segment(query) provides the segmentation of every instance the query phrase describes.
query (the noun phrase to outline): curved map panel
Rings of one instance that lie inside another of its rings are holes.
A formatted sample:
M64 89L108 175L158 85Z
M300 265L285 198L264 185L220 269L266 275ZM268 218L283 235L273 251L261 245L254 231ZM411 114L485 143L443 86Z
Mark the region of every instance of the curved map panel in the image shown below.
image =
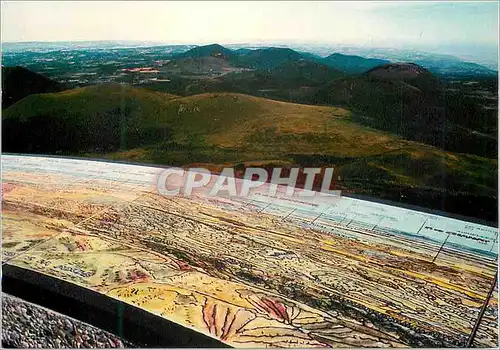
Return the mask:
M488 300L497 269L498 229L425 213L342 197L330 197L301 201L273 198L257 193L247 198L161 196L155 187L161 168L63 158L3 155L2 189L3 263L29 269L67 281L128 303L236 347L347 347L464 346L476 327L473 346L497 347L498 294L497 289ZM484 304L484 315L478 320Z

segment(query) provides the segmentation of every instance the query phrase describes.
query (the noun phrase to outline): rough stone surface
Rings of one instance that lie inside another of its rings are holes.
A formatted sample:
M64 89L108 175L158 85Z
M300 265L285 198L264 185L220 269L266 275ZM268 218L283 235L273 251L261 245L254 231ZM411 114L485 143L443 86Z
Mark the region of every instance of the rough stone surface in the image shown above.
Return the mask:
M23 300L4 293L2 293L2 343L3 347L25 348L131 348L136 346L108 332L58 313L27 302Z

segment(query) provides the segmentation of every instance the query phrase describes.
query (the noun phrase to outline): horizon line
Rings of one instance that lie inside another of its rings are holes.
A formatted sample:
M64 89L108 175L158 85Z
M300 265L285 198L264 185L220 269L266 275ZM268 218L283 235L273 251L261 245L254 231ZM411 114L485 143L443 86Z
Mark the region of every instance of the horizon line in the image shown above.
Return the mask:
M286 46L292 49L298 49L290 47L296 45L304 45L325 46L333 49L338 48L354 48L388 50L398 50L424 54L432 54L449 56L467 63L472 63L480 65L492 71L499 72L500 58L497 54L495 66L492 61L473 60L469 58L461 58L460 55L448 52L438 52L431 48L419 47L415 48L410 44L405 47L399 46L373 45L359 44L331 43L315 41L265 40L256 41L228 42L220 41L208 42L181 42L157 40L103 39L95 40L66 40L44 41L0 41L0 47L6 44L46 44L69 43L102 43L145 44L150 47L161 46L192 46L199 47L213 45L227 46L232 45L271 45ZM372 57L354 53L343 53L336 50L331 53L339 53L347 55L355 55L361 57ZM312 53L311 51L302 51ZM488 46L490 45L482 44Z
M210 45L206 43L225 45L251 44L270 43L297 44L324 45L362 47L391 48L400 48L403 46L408 47L415 46L415 43L403 43L399 42L394 45L383 44L372 43L374 44L364 43L357 43L335 42L308 40L276 39L262 40L264 39L250 39L230 42L222 40L206 41L180 41L168 39L169 40L129 39L75 39L73 40L19 40L15 41L9 40L1 40L0 43L7 43L11 44L16 43L54 43L77 42L129 42L160 43L165 44L172 43L172 45ZM491 46L489 47L499 46L499 43L477 43L473 45L484 46ZM437 45L430 44L428 45L422 45L419 47L432 47ZM471 44L450 43L453 45L465 45L470 46Z

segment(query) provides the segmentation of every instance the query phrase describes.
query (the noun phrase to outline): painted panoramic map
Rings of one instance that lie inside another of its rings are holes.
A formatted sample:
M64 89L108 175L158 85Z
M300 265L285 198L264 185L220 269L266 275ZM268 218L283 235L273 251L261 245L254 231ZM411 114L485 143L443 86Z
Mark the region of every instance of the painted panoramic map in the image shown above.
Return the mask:
M36 296L47 287L32 280L21 289L22 276L39 276L71 286L80 301L93 294L150 315L149 322L169 321L189 333L190 346L214 346L202 339L212 339L222 346L245 348L306 348L465 347L498 348L498 71L498 2L400 3L318 3L114 2L52 3L2 2L2 291L2 346L19 348L146 347L154 344L102 325L66 306L68 294L52 281L50 299ZM267 178L258 185L245 172L254 169ZM289 189L309 189L310 196L290 196ZM194 183L171 176L174 172L191 175ZM274 174L295 179L288 185ZM224 190L213 192L213 187L228 183ZM307 177L316 168L317 177Z
M128 302L238 347L384 347L460 345L469 334L496 275L497 229L447 218L342 197L330 199L327 205L309 206L277 200L276 204L257 194L245 201L208 197L190 198L161 196L152 184L163 169L101 162L3 155L3 263L36 270ZM499 300L494 295L490 300L475 340L477 346L494 347L498 331L496 315ZM448 235L450 244L440 250L441 243ZM322 213L322 217L313 223L313 219Z

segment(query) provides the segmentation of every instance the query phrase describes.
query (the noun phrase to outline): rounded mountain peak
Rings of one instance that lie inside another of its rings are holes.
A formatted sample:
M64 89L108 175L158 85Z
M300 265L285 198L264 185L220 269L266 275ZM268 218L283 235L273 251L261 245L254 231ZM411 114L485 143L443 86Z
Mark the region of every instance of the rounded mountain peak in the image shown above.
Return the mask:
M370 77L392 80L401 80L414 79L424 77L432 77L432 74L426 69L416 64L412 63L389 63L370 69L365 73Z

